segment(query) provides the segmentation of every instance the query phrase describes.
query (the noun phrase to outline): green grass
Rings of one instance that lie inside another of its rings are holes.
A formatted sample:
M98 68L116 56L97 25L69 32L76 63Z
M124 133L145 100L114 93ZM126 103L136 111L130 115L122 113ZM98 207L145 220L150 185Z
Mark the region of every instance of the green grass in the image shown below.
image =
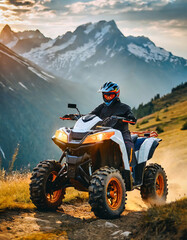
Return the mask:
M6 180L0 180L0 211L7 209L33 209L34 207L30 199L29 190L29 184L30 174L24 175L26 174L17 174L13 176L9 176Z
M15 175L6 177L6 180L0 180L0 211L2 211L8 209L35 209L35 207L32 203L30 199L29 185L30 181L31 174L24 174L16 173ZM66 194L64 199L63 200L64 203L68 203L83 202L87 200L88 198L88 193L86 192L82 192L78 191L71 187L66 189Z
M168 107L166 112L165 109L163 109L159 111L145 117L138 119L137 124L134 126L130 126L130 130L133 131L135 131L136 126L138 126L138 130L142 131L143 130L157 130L155 129L159 126L163 128L164 126L164 132L167 132L173 129L173 131L177 129L178 130L180 129L181 131L182 126L186 127L185 123L186 123L187 115L187 101L182 101L184 102L180 102ZM159 125L158 123L159 120Z
M147 119L143 119L139 124L141 125L145 124L149 122L150 121L146 118Z
M77 190L72 187L68 188L67 187L65 197L63 201L65 203L72 203L72 204L76 202L83 202L88 200L88 192L82 192Z

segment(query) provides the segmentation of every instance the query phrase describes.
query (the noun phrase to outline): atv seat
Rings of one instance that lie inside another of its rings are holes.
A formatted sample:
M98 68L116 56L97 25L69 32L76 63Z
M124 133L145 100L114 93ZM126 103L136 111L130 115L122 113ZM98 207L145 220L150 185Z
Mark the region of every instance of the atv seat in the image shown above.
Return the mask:
M132 134L131 136L133 143L135 143L138 137L138 134Z

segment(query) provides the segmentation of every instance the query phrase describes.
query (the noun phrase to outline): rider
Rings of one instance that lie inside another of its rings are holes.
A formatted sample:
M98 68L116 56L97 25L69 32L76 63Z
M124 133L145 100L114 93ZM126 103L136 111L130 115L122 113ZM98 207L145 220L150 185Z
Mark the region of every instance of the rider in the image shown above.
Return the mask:
M135 124L137 120L136 119L133 114L130 107L127 105L121 102L119 98L120 90L119 86L116 83L112 82L106 82L101 88L98 92L102 92L104 103L101 104L92 111L91 114L94 114L103 119L105 124L114 128L121 131L126 146L128 157L130 162L130 166L134 167L137 163L136 158L134 151L134 144L132 141L130 132L128 128L128 123L126 122L122 122L122 120L114 121L116 120L109 117L114 116L118 116L123 117L129 121L134 123L130 124ZM137 185L136 182L135 185Z

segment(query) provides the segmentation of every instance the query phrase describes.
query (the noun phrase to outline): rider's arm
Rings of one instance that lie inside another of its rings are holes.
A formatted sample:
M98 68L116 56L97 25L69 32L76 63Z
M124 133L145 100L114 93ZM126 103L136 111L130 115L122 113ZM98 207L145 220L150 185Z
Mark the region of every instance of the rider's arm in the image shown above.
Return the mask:
M126 118L129 120L133 120L131 121L135 122L134 125L137 121L137 120L134 115L131 109L129 107L129 109L126 114Z
M123 117L128 120L133 122L135 123L130 123L134 125L135 124L137 120L134 115L131 109L127 104L124 108L124 112L118 116L120 116Z
M94 115L99 116L104 104L100 104L99 106L95 108L92 112L89 113L91 114L96 114Z

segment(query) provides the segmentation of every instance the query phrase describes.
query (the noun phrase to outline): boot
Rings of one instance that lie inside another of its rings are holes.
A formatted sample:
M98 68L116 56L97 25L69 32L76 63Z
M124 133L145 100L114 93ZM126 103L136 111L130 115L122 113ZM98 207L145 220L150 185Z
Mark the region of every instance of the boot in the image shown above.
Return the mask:
M137 164L133 169L133 173L134 181L133 185L136 186L141 186L143 181L143 174L145 166L146 163L144 161L143 163Z

